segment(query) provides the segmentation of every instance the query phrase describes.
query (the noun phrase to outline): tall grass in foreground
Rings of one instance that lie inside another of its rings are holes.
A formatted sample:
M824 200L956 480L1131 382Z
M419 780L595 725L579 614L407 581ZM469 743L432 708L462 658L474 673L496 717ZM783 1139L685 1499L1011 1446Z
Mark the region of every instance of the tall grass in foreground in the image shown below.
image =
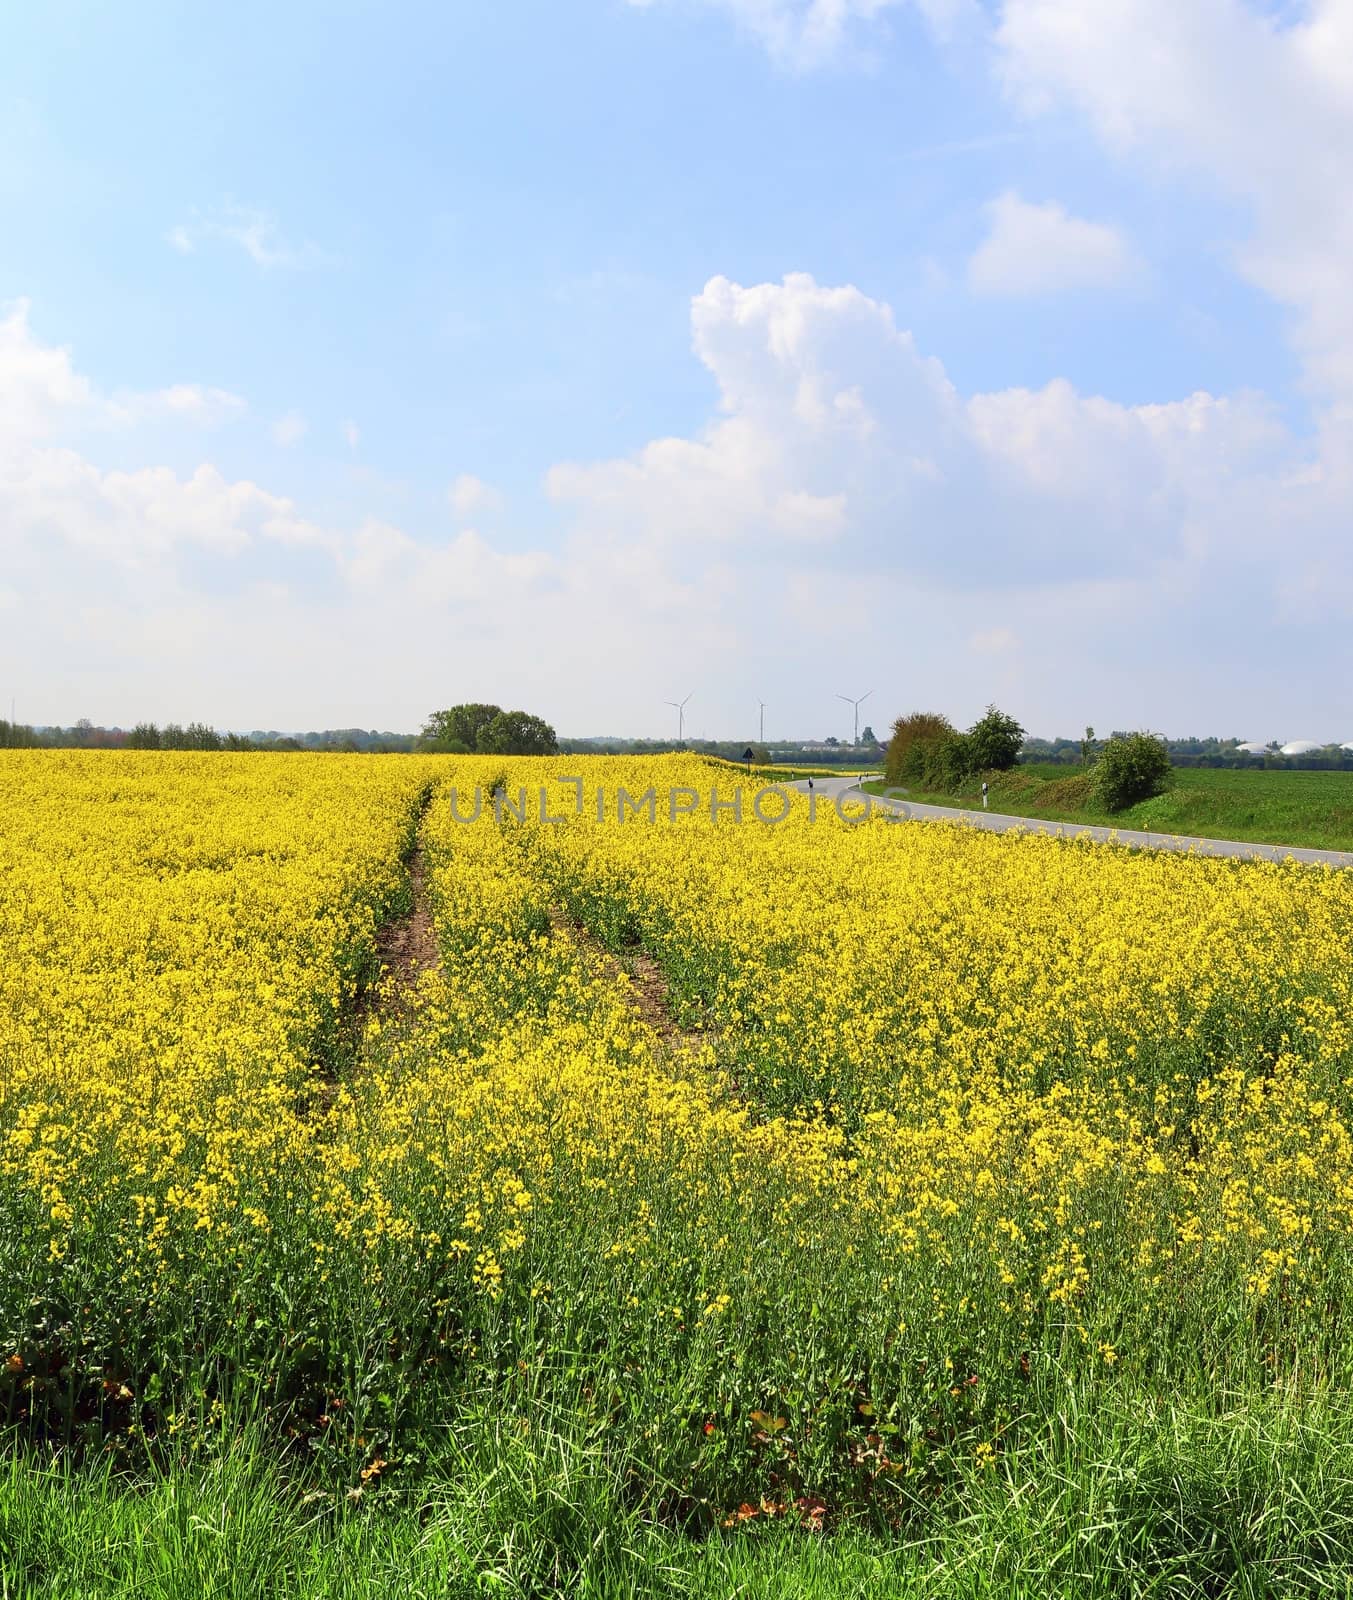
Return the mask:
M699 1600L925 1596L929 1600L1167 1597L1346 1595L1353 1536L1353 1421L1346 1410L1299 1408L1279 1396L1211 1420L1176 1407L1083 1411L1069 1389L1061 1417L997 1470L979 1471L927 1504L903 1537L885 1541L850 1528L826 1538L789 1523L751 1525L692 1542L658 1525L625 1493L623 1457L575 1435L527 1441L486 1414L447 1437L440 1469L416 1500L375 1513L291 1483L279 1472L270 1441L245 1434L189 1468L124 1482L105 1465L93 1470L17 1458L0 1467L0 1595L6 1600L338 1600L446 1600L490 1594L534 1600L641 1600L668 1595Z

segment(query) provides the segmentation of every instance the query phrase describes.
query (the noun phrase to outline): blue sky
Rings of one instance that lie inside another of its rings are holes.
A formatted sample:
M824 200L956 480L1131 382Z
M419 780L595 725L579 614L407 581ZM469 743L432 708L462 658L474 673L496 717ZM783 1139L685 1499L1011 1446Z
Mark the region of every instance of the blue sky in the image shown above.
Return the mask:
M1041 733L1098 725L1351 740L1353 315L1343 307L1353 256L1353 2L1263 6L1200 0L1185 15L1157 0L574 0L567 5L499 5L42 6L12 19L0 71L0 679L31 721L202 717L223 726L412 726L450 699L490 698L542 711L565 731L666 731L665 700L693 690L688 728L738 738L767 699L769 734L841 732L836 691L875 687L876 723L921 704L966 720L995 698Z

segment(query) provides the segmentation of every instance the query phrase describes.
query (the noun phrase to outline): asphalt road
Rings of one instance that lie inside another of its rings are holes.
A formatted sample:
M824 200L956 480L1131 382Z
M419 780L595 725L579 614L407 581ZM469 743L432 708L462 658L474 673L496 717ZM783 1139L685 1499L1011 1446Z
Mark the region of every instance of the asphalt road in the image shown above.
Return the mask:
M930 805L903 798L894 800L864 793L856 776L815 778L814 791L828 801L844 795L856 802L868 799L874 806L900 810L909 820L960 822L997 833L1015 829L1068 838L1083 837L1125 845L1240 859L1285 860L1347 868L1353 866L1353 852L1326 850L1153 833L1086 824L1076 824ZM808 780L800 780L790 786L807 793Z

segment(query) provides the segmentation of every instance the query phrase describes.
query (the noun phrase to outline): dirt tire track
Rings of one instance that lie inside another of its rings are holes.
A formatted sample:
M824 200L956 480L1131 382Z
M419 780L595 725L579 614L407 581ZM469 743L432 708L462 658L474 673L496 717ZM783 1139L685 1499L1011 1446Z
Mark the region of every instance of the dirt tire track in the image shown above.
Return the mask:
M441 966L441 954L432 911L428 884L429 872L421 836L422 820L420 816L420 838L407 862L411 902L411 910L404 915L388 920L377 931L375 939L376 954L381 963L381 976L367 993L377 998L373 1009L379 1013L397 1007L408 990L415 988L424 974Z
M549 909L550 924L556 935L567 939L593 954L613 977L624 979L631 994L633 1007L641 1019L657 1036L668 1051L685 1056L697 1054L710 1039L704 1031L683 1029L673 1014L669 983L658 964L648 953L639 948L627 949L621 957L606 947L599 938L567 914L561 906L554 904Z
M422 841L422 828L433 797L430 789L419 802L412 851L401 860L408 877L409 910L386 918L375 931L373 942L379 968L373 979L345 1004L339 1029L341 1043L336 1060L324 1064L319 1088L312 1105L325 1112L333 1106L341 1084L362 1068L368 1024L375 1017L384 1028L408 1023L415 1014L413 997L424 975L441 968L441 955L430 903L429 871Z

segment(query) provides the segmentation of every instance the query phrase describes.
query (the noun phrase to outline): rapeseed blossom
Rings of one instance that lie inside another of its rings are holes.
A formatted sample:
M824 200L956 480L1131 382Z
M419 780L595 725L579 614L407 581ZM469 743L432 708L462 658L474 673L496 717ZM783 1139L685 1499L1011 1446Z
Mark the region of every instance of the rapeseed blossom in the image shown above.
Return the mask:
M0 1267L0 1340L26 1383L50 1326L80 1323L90 1361L139 1386L151 1366L186 1393L239 1373L272 1396L344 1395L358 1437L380 1393L389 1431L428 1394L487 1382L513 1404L565 1404L638 1442L657 1482L759 1494L773 1482L894 1481L943 1456L989 1466L1044 1363L1117 1385L1206 1370L1233 1384L1267 1381L1349 1301L1345 1259L1353 1223L1353 875L975 832L956 824L852 826L794 794L783 823L761 825L742 774L697 760L24 755L0 756L0 1198L39 1248ZM374 977L377 927L400 910L414 819L427 801L421 836L442 960L393 1011L354 1003ZM714 789L741 808L616 807L614 796ZM467 797L505 787L514 804L476 808Z

